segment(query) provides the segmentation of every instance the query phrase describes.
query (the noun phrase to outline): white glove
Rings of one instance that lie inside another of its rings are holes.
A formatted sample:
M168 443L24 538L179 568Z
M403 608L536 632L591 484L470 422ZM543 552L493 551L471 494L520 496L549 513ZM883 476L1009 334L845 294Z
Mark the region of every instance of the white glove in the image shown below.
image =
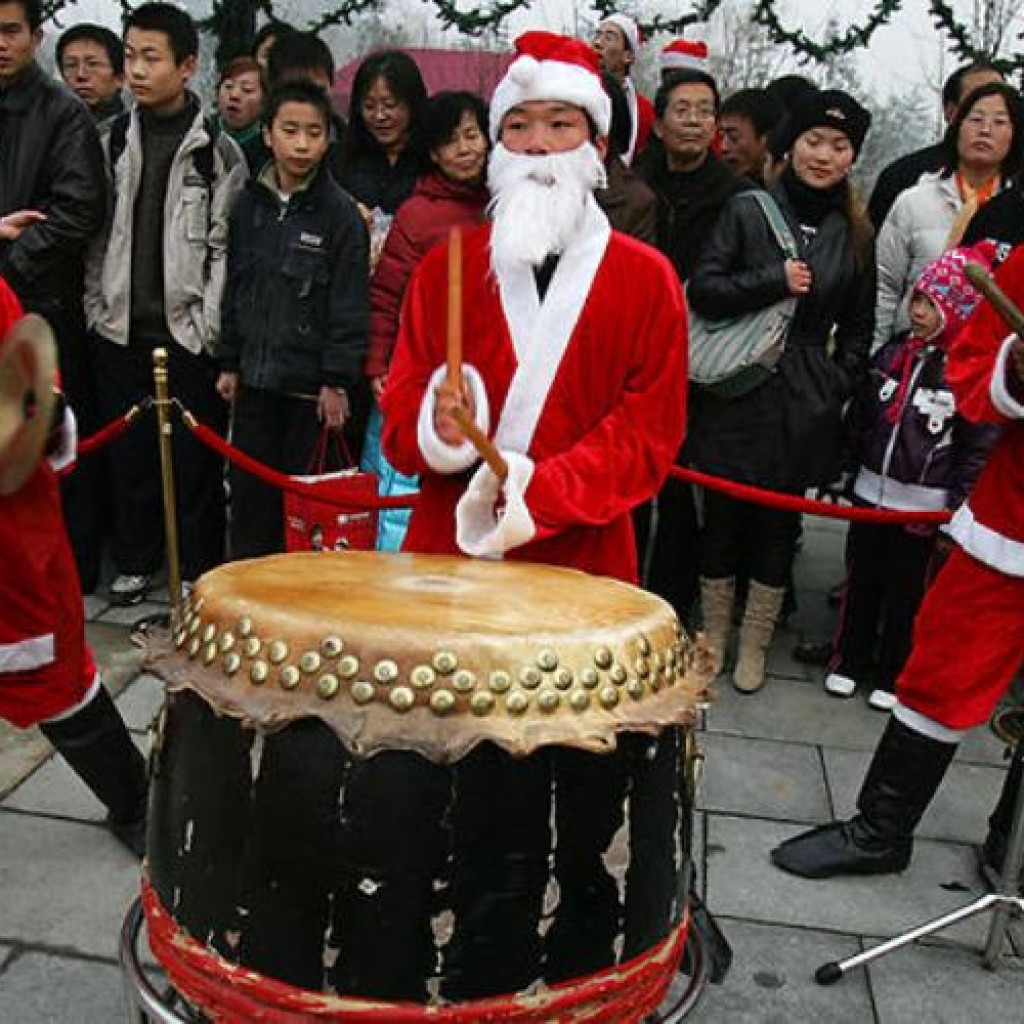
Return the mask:
M529 542L536 534L536 526L525 501L525 495L534 471L534 463L529 457L513 452L501 452L509 467L508 477L503 486L487 464L481 465L473 476L465 493L456 507L456 538L458 546L464 553L480 558L500 558L507 551ZM501 499L505 502L502 508L497 508Z

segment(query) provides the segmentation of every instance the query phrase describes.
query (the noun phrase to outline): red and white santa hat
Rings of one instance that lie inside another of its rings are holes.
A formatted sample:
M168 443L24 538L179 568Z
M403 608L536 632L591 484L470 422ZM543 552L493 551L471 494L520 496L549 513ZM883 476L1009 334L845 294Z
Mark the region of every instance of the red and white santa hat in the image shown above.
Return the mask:
M614 25L622 32L629 48L634 54L638 53L643 41L642 34L636 21L627 15L619 13L614 13L600 21L599 28L608 25Z
M709 67L709 51L706 43L699 40L690 40L683 38L674 40L665 46L659 56L659 68L662 73L679 70L696 70L708 73Z
M580 107L591 117L600 135L607 135L611 118L611 102L601 83L598 54L589 45L577 39L544 31L530 31L515 40L517 56L494 91L490 107L490 129L492 138L497 142L503 117L515 106L532 101L560 101Z

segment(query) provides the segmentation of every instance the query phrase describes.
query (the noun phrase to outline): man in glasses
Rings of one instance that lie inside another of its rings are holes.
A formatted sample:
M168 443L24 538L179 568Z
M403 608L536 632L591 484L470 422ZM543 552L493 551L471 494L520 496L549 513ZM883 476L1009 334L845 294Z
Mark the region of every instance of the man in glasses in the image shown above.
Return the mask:
M68 28L57 41L56 61L64 82L85 104L96 123L101 123L123 112L125 108L121 90L124 84L124 52L122 42L114 32L99 24L84 23Z

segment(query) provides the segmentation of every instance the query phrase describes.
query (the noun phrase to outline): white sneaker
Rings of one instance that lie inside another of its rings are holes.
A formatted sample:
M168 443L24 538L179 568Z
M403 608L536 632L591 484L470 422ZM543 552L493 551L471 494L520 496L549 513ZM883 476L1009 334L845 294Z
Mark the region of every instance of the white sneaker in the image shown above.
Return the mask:
M117 605L132 605L140 602L145 598L152 583L152 577L148 574L119 574L112 583L109 590L111 600Z
M876 688L871 693L868 699L868 703L872 708L882 711L890 711L896 705L897 701L895 694L890 691Z
M848 698L853 696L857 687L857 682L852 678L836 673L829 673L824 680L824 688L831 695L844 698Z

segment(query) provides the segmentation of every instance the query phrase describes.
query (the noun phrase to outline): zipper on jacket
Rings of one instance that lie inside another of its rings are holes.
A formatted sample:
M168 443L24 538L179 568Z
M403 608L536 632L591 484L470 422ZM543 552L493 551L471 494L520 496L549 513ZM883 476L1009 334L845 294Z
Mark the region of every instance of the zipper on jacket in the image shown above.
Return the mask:
M889 478L889 473L892 459L907 407L912 400L917 382L924 368L924 361L919 359L918 364L912 372L905 395L904 406L897 421L894 426L884 454L879 474L882 482L877 503L880 507L884 503L885 491L885 485Z

